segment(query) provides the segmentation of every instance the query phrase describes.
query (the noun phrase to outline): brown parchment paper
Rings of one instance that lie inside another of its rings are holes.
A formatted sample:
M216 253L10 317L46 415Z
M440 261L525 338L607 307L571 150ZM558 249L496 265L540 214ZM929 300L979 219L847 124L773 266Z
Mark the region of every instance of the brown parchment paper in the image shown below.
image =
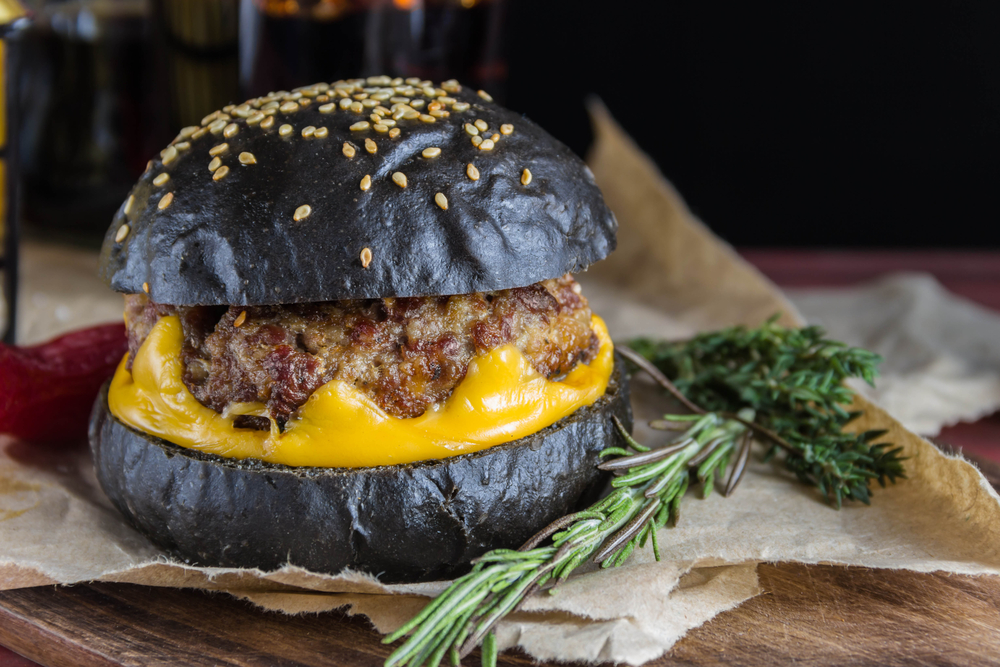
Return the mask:
M683 633L758 593L756 562L790 560L982 574L1000 574L1000 498L969 463L942 455L881 410L859 399L867 414L858 428L889 428L891 439L906 448L908 480L876 493L872 506L835 510L777 467L755 463L732 500L687 498L678 528L664 530L659 539L665 558L657 564L648 552L637 552L629 564L615 571L586 571L562 585L556 595L537 595L498 629L501 647L517 645L539 659L605 660L639 664L663 654ZM331 578L289 566L277 572L192 567L170 562L124 523L97 488L86 452L41 452L6 438L0 441L0 588L100 580L224 590L267 608L295 614L343 607L368 616L380 631L390 631L414 614L443 583L387 586L366 575L350 573ZM791 325L802 319L777 290L690 214L677 194L599 105L593 106L596 140L590 165L621 225L619 251L583 276L585 292L617 338L640 334L674 337L734 323L756 324L776 311ZM33 340L92 320L96 313L120 312L121 298L107 293L92 276L95 258L77 252L27 245L24 256L28 310L23 326ZM658 393L638 378L634 401L639 419L654 417L667 408ZM62 304L60 279L71 283L72 304ZM650 440L655 435L639 423L639 436Z

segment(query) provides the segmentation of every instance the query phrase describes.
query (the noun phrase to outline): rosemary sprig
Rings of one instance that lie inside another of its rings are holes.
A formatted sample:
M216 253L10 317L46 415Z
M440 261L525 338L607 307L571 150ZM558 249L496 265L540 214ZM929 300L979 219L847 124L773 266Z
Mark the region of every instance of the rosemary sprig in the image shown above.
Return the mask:
M839 508L844 498L870 502L868 482L875 478L882 484L905 476L899 449L877 441L885 432L845 433L842 429L860 413L845 411L854 393L842 383L851 376L873 382L879 356L825 339L820 328L786 329L773 318L757 329L734 327L674 343L633 340L633 350L619 346L619 350L679 399L694 414L666 415L651 426L682 433L662 449L651 450L634 440L616 419L616 425L627 446L604 449L600 468L616 472L612 493L588 509L555 521L517 550L494 549L475 561L471 572L457 580L406 625L384 639L385 644L408 637L386 661L386 667L437 667L447 654L453 666L482 642L484 667L495 667L497 650L493 628L536 590L553 588L591 558L605 568L620 565L649 540L659 561L658 529L678 519L679 505L691 482L699 483L706 497L737 455L724 488L727 497L739 482L748 461L752 434L770 443L769 458L782 450L784 464L804 482L815 486Z
M733 454L748 451L748 428L741 422L710 413L702 415L665 415L664 421L684 426L684 431L666 447L653 451L634 440L615 418L616 426L630 449L614 447L603 450L600 457L617 456L599 465L603 469L622 473L612 481L613 492L589 508L554 523L526 543L520 550L494 549L475 561L471 572L459 578L409 622L382 641L389 643L410 636L388 659L385 666L437 667L447 653L453 666L483 641L484 666L496 661L494 629L497 622L516 609L527 596L539 589L551 589L591 558L605 568L623 564L636 549L651 541L656 559L660 559L656 531L677 518L680 501L694 477L708 496L716 478L724 473ZM739 413L742 419L752 420L754 415L750 409ZM551 537L549 546L538 545ZM729 490L737 480L730 479Z
M780 326L773 317L759 328L732 327L679 342L654 342L642 338L628 344L669 379L686 400L704 410L727 414L749 406L757 412L754 430L771 443L767 459L783 450L783 464L805 483L815 486L839 508L845 498L870 503L869 481L876 478L881 485L905 477L900 450L886 443L873 444L886 432L845 433L844 427L861 413L846 410L855 395L843 380L857 376L872 384L881 358L872 352L825 339L823 329L814 326L797 329Z

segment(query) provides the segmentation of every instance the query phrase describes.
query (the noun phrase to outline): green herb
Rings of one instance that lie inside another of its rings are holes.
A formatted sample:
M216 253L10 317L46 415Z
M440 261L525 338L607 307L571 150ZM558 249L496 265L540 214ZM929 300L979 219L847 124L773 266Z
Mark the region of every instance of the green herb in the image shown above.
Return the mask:
M839 507L844 498L870 502L869 481L876 478L881 485L905 476L899 449L885 443L873 444L886 431L844 432L844 427L861 413L845 410L853 398L853 391L843 381L857 376L872 385L880 357L868 351L825 339L821 327L784 328L773 318L759 328L733 327L672 344L641 339L630 342L631 347L666 375L685 398L705 411L732 413L748 405L757 411L757 432L771 442L768 458L784 449L783 463L803 482L814 486Z
M637 352L620 346L618 350L671 391L694 414L666 416L652 426L681 433L663 449L651 450L634 440L616 419L616 425L627 446L604 449L600 468L616 472L610 495L589 508L555 521L517 550L494 549L475 561L471 572L459 578L406 625L384 639L385 644L408 637L385 662L386 666L435 667L446 657L454 665L481 643L483 667L495 667L497 654L494 627L536 590L553 588L589 559L606 568L623 564L635 550L649 542L659 561L658 529L677 520L680 502L693 481L706 497L728 470L724 495L729 495L740 481L748 459L752 433L771 443L768 457L783 449L785 465L840 506L844 497L869 502L868 481L875 478L881 483L904 476L898 448L872 443L885 432L845 433L842 428L858 414L845 411L854 393L842 383L847 377L860 377L871 383L879 358L872 353L825 340L819 328L786 329L772 319L758 329L735 327L676 343L632 342Z
M519 550L496 549L477 559L470 573L458 579L407 624L383 640L387 643L411 635L386 661L386 667L397 665L437 667L447 652L454 664L486 638L483 651L484 666L496 657L492 629L498 621L518 607L523 599L539 588L551 586L566 579L572 571L592 558L604 567L618 566L649 539L658 558L656 530L677 516L679 504L693 475L702 483L706 494L711 490L714 478L725 469L731 456L746 439L748 428L738 421L710 414L667 416L669 421L687 426L681 437L668 447L652 451L636 442L616 419L616 424L624 440L637 454L622 448L607 448L601 456L621 455L601 465L605 469L627 471L612 482L615 491L587 510L562 518L539 533ZM753 411L746 411L740 416L752 420ZM539 546L551 536L551 545Z

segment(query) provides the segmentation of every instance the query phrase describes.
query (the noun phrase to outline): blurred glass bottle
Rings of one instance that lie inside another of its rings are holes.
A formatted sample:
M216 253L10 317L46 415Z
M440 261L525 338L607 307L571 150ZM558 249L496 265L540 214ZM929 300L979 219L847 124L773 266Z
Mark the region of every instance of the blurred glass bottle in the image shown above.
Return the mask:
M502 101L507 73L504 34L505 0L241 0L240 79L247 97L322 81L383 74L439 81L454 78L469 86L485 89Z
M2 253L0 259L3 281L3 307L0 331L4 343L13 343L16 326L19 227L20 207L19 203L18 134L19 115L16 94L17 73L23 65L23 33L30 23L27 17L25 8L15 0L0 0L0 234Z
M25 119L21 131L26 220L36 227L69 231L74 239L96 242L151 157L173 138L180 127L196 123L205 115L238 97L238 0L35 0L37 23L29 32L20 86Z

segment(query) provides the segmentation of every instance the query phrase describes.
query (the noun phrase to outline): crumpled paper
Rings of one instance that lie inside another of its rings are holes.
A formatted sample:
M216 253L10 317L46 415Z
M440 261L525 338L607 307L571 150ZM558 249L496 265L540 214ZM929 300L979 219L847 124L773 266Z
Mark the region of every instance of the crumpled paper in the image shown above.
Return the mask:
M638 552L626 566L614 571L587 571L563 584L556 595L537 595L498 628L500 646L519 646L536 658L641 663L661 655L688 630L759 592L755 569L758 560L790 560L967 573L1000 573L1000 498L972 466L959 458L945 456L861 397L857 405L868 412L858 428L888 428L890 439L905 449L909 479L875 493L872 507L848 506L839 512L777 467L754 462L734 500L686 498L678 528L664 530L659 539L665 558L657 564L647 551ZM381 632L391 631L418 610L443 583L385 586L371 577L351 572L332 578L288 566L277 572L190 567L170 562L122 521L97 488L85 452L41 453L21 443L3 439L0 451L0 588L99 580L224 590L267 608L298 614L342 607L367 615ZM589 163L621 225L619 250L582 277L586 293L618 339L639 334L675 337L734 323L755 324L778 311L789 325L803 321L794 308L771 284L689 214L682 201L601 107L593 108L597 140ZM637 377L634 399L641 438L667 437L644 428L641 421L671 408L650 384ZM29 245L24 251L26 274L76 277L59 253ZM58 289L22 323L32 332L56 332ZM88 313L98 308L121 308L120 297L87 289Z
M790 297L808 321L822 325L832 338L875 351L884 357L877 386L873 388L862 382L851 385L867 398L884 408L911 431L928 436L937 435L942 427L962 421L974 421L1000 409L1000 315L949 292L929 274L900 273L889 275L855 288L796 290L789 291Z

